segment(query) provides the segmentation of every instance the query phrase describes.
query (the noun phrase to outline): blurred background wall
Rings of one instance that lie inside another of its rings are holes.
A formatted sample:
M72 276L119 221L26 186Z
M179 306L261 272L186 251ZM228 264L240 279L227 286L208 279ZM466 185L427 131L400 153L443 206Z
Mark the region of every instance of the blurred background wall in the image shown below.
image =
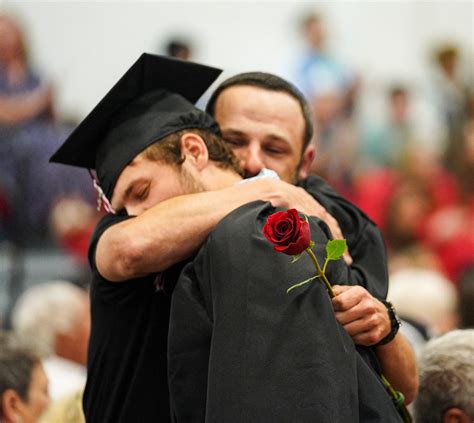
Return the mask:
M458 45L469 58L469 66L473 70L473 3L469 1L351 1L314 2L230 1L159 1L151 2L129 1L55 1L51 2L3 0L2 7L19 18L27 34L33 63L55 83L58 109L63 115L81 117L90 110L108 87L122 74L141 52L160 52L169 36L182 35L193 41L195 60L223 68L231 73L246 70L265 70L287 75L290 69L290 64L301 46L298 22L301 15L309 11L321 13L327 22L329 49L340 59L362 74L375 102L376 88L395 79L410 80L415 87L425 82L429 68L429 51L437 41L449 39Z

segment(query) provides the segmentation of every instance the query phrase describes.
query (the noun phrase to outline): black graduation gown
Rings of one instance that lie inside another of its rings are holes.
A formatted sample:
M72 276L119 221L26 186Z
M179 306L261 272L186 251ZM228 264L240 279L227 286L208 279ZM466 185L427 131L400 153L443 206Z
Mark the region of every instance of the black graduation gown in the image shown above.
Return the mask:
M388 275L386 249L380 230L370 218L356 206L342 197L332 189L328 183L318 176L312 174L298 184L302 187L324 206L329 213L336 219L346 240L349 247L349 251L353 259L347 284L364 286L373 296L379 299L385 299L388 291Z
M193 262L183 271L173 294L170 318L168 356L171 408L175 421L182 422L396 422L401 421L379 378L357 352L350 337L336 320L329 296L323 284L317 280L287 294L286 289L291 285L311 277L315 272L312 262L306 254L296 263L290 265L291 257L275 252L261 232L267 216L276 210L268 203L253 202L238 209L223 219L211 234ZM311 218L312 239L316 244L313 250L322 264L327 226ZM328 264L327 275L329 280L342 282L348 279L347 266L340 261Z

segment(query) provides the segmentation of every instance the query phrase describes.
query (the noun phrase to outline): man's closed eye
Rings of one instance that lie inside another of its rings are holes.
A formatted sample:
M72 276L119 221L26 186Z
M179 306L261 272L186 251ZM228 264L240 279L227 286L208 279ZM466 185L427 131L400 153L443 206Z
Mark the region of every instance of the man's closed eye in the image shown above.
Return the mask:
M133 198L136 200L144 200L147 196L149 192L149 185L145 185L145 186L138 188L133 194Z

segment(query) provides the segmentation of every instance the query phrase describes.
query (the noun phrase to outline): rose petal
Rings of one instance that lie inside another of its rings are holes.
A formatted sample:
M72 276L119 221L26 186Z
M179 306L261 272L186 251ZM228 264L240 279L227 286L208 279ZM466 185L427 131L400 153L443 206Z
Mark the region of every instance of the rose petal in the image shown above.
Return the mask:
M301 219L296 209L290 209L286 212L277 212L269 216L263 230L264 236L273 244L276 251L291 255L299 254L309 247L310 243L310 227L306 220Z

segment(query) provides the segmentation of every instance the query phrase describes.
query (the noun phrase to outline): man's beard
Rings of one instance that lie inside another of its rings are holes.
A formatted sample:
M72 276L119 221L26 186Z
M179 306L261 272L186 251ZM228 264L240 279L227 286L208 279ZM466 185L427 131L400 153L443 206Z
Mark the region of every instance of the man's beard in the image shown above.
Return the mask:
M206 191L204 185L198 180L188 171L185 168L181 167L179 174L179 178L182 189L185 194L189 194L198 193Z
M299 173L301 166L301 162L295 170L290 179L289 183L295 185L298 183L299 179Z

